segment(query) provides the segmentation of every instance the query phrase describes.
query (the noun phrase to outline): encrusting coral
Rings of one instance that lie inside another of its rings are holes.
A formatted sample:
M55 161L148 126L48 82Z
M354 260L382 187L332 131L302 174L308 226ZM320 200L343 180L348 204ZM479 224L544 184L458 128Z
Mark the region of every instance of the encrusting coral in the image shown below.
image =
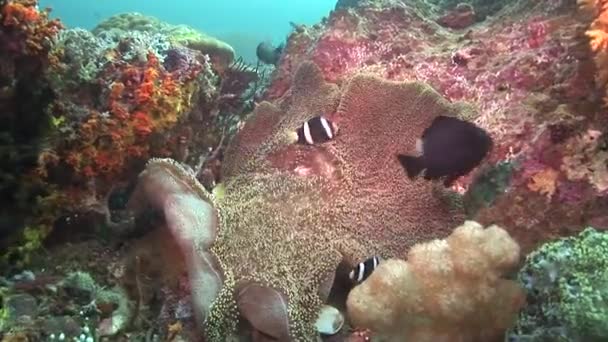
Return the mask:
M450 228L462 217L462 208L452 207L431 183L409 180L394 156L398 152L413 151L415 143L413 138L438 114L461 114L429 87L419 83L398 83L364 75L356 76L341 90L336 86L325 83L318 68L313 63L303 63L296 73L290 94L277 105L266 102L260 104L227 150L224 162L223 196L214 197L198 192L193 176L173 162L154 160L149 163L138 187L149 191L136 191L131 203L144 203L140 197L150 197L146 202L164 211L170 227L187 255L192 252L196 227L205 226L204 217L196 213L195 207L207 208L211 203L219 213L217 236L210 249L197 249L201 256L214 255L223 267L223 273L234 275L234 282L224 282L218 298L209 309L207 300L197 303L199 312L208 312L206 334L210 340L224 341L236 328L235 310L253 329L253 334L280 340L310 341L317 335L314 324L329 294L338 264L344 260L351 265L375 253L380 253L385 257L395 257L417 242L448 236ZM323 145L307 146L293 144L292 134L301 123L317 114L326 114L341 127L335 140ZM191 184L176 198L191 198L187 201L166 200L177 184ZM201 273L208 273L203 266L190 273L192 287L200 286Z
M52 39L63 26L58 19L49 20L49 10L41 11L37 9L37 1L33 0L18 0L8 1L4 0L0 2L1 9L0 16L0 24L6 31L0 36L0 40L12 53L30 57L44 58L50 47L50 42Z
M506 275L517 267L520 255L519 247L506 231L497 226L484 227L473 221L466 221L446 239L417 244L407 253L407 260L391 259L382 262L366 280L350 292L347 302L348 317L355 326L371 329L379 341L502 341L504 331L511 326L524 303L523 291L515 281L504 279Z
M527 256L525 264L519 273L519 280L526 290L529 303L521 313L518 322L509 334L512 340L557 341L605 341L608 337L608 329L606 325L608 318L608 261L606 257L608 250L608 234L589 227L578 235L546 243Z
M41 146L49 129L49 121L43 109L54 99L43 74L55 62L48 54L53 40L62 28L61 22L57 19L50 19L49 10L39 9L35 0L0 0L0 111L2 115L2 124L0 128L0 158L2 162L0 168L0 273L4 273L11 269L21 267L24 261L30 261L35 251L39 249L46 233L57 214L70 202L69 198L59 195L54 188L45 187L42 180L29 172L37 160L53 160L57 157Z
M504 227L519 244L523 253L529 253L545 242L564 236L574 235L586 226L605 227L608 204L605 193L608 189L608 170L606 166L608 155L605 149L601 131L594 129L586 129L579 132L573 131L567 135L560 133L569 129L567 125L561 124L556 128L549 126L535 139L529 142L531 152L521 155L509 162L509 181L501 186L500 195L494 197L490 205L479 206L476 212L470 211L470 218L482 224L496 223ZM481 183L475 182L470 188L473 192L484 191L483 179ZM465 195L466 201L472 201L475 194ZM507 175L495 174L495 181ZM555 141L558 136L560 141Z

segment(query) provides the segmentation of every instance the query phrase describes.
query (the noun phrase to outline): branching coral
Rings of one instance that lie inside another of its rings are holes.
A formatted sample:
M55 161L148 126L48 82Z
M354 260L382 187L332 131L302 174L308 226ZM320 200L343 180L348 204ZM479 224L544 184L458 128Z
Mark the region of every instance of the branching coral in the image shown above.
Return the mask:
M369 278L350 292L347 303L349 317L355 326L372 329L379 341L498 341L506 329L510 327L524 302L523 292L515 282L503 278L518 265L519 257L519 247L506 231L496 226L485 228L473 221L467 221L456 229L448 238L415 245L408 253L407 260L393 259L386 260L373 272Z
M519 280L528 292L529 304L521 314L516 326L510 333L511 337L516 340L571 341L602 341L608 339L608 330L605 323L608 318L608 262L606 258L608 251L608 234L589 227L577 236L565 238L545 244L528 256L525 264L519 273Z
M148 53L151 52L162 61L166 52L170 47L170 43L165 36L158 34L152 34L145 32L103 32L99 35L95 35L84 29L74 28L61 30L53 42L50 56L55 62L48 75L57 92L66 91L72 91L76 88L94 82L105 66L119 59L128 63L132 63L144 60Z
M73 79L78 82L90 82L96 77L99 70L102 66L96 59L106 47L100 44L98 39L86 30L77 28L75 29L68 29L60 31L55 40L50 53L57 62L54 66L53 70L49 73L50 78L57 90L61 89Z
M169 38L170 43L179 45L208 54L215 65L223 67L227 66L233 61L235 53L232 47L226 43L220 40L200 32L186 25L171 25L161 21L154 17L148 16L138 13L124 13L112 16L101 22L93 29L93 33L100 34L110 32L141 32L151 34L160 34Z

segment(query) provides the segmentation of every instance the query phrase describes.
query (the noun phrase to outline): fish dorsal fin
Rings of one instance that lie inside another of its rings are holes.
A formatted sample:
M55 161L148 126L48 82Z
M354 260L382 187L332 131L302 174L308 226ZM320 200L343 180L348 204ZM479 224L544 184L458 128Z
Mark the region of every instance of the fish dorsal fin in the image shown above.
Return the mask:
M458 119L453 117L441 115L439 115L432 121L431 125L427 127L424 131L422 135L422 139L423 138L430 134L439 127L443 123L455 120L459 120Z
M440 115L433 120L431 126L442 121L450 121L457 118L455 118L450 116Z

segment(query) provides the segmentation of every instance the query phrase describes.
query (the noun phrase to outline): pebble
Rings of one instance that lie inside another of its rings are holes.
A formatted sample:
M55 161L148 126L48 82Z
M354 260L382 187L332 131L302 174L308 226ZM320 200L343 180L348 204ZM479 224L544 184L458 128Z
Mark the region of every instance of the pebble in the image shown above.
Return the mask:
M324 305L320 310L319 315L315 324L318 332L325 335L331 335L335 334L340 331L344 323L344 317L339 310L333 307L328 305Z

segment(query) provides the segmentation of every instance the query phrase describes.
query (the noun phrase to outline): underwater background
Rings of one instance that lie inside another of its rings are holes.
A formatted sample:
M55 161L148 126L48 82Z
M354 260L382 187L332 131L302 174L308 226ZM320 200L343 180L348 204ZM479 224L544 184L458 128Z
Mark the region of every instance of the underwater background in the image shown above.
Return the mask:
M98 0L85 2L66 0L40 0L40 7L53 7L53 16L60 17L67 26L91 29L100 21L117 13L132 12L139 12L154 16L173 24L186 24L223 40L230 44L239 56L251 63L255 63L255 48L260 41L269 41L277 45L285 40L291 28L289 22L312 25L328 14L335 6L334 0L287 1L261 0L243 1L176 1L170 4L156 1L134 0L123 1L119 0Z
M182 1L168 2L0 0L0 307L0 342L45 341L253 341L401 342L608 341L608 1L602 0L381 0L219 2L207 5Z

